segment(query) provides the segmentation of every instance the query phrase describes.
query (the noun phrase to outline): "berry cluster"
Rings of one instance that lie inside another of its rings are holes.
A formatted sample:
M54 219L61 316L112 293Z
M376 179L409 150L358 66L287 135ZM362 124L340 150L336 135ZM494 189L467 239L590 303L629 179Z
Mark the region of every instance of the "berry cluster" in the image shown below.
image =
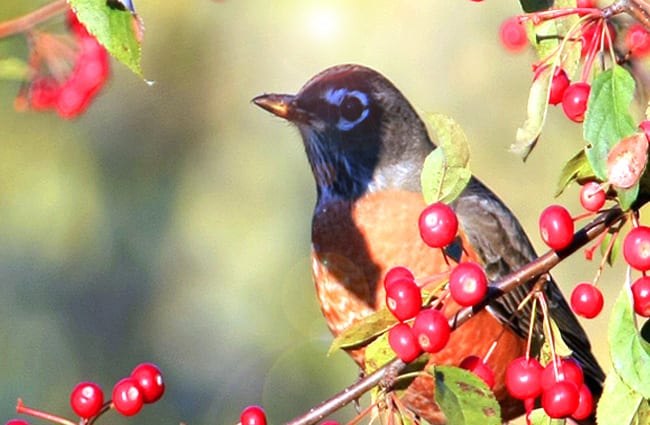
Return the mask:
M478 304L485 298L488 288L487 277L482 267L475 263L467 261L456 265L450 270L448 288L438 299L437 305L424 307L421 289L410 270L400 266L392 268L385 276L384 281L387 308L399 322L388 331L388 344L403 362L413 362L422 352L435 353L441 351L449 341L451 330L448 320L440 308L447 294L460 306L472 306ZM442 249L453 243L457 236L459 224L455 213L452 208L440 201L426 207L420 215L418 224L422 240L429 246L436 249ZM494 374L485 361L476 356L470 356L462 362L460 366L475 373L491 387L494 385Z
M551 249L560 251L568 247L573 240L575 227L573 218L566 208L560 205L551 205L542 212L539 219L539 228L542 239ZM602 293L595 283L584 282L576 285L571 294L570 301L571 308L577 315L587 318L595 318L602 310L604 302ZM586 217L593 215L605 205L606 195L601 185L594 181L585 183L580 192L580 202L587 212Z
M646 275L650 268L650 227L637 224L628 232L623 241L623 255L626 262L630 267L641 272L642 276L632 282L631 288L635 313L643 317L650 317L650 277ZM546 208L540 216L539 223L541 237L548 246L555 250L561 250L567 248L573 240L574 226L574 220L566 209L559 205L553 205ZM583 282L576 285L571 294L570 301L571 308L578 315L590 319L599 315L604 305L604 298L602 293L595 282ZM587 212L586 217L594 214L603 208L607 198L603 185L595 181L585 182L580 191L579 199L582 206ZM613 245L617 232L611 239L603 260L606 260ZM587 249L587 258L591 259L595 247ZM646 128L645 121L641 127ZM599 240L597 245L603 242Z
M157 366L151 363L142 363L135 367L129 376L122 379L113 386L112 399L105 402L104 393L101 387L93 382L81 382L74 387L70 395L70 405L74 413L80 417L83 423L92 422L111 408L125 416L132 416L138 413L144 405L156 402L164 395L165 386L161 371ZM71 423L68 419L25 406L20 399L17 406L17 413L22 413L64 425ZM28 425L28 422L22 419L12 419L4 425Z
M590 390L584 383L584 378L581 366L571 358L557 358L549 363L544 367L534 358L525 356L516 359L509 365L506 371L506 388L513 397L524 401L529 412L533 407L535 399L541 396L541 406L550 418L565 418L570 416L574 419L581 420L588 418L593 413L593 398Z
M650 34L641 24L633 24L625 28L617 29L595 4L594 0L578 0L575 8L558 9L535 13L521 17L513 17L506 19L500 27L499 34L502 45L507 50L513 52L523 51L528 45L528 35L523 23L530 20L535 25L545 20L561 18L570 15L577 15L581 17L580 24L564 37L568 40L579 42L581 58L584 62L580 80L572 82L562 63L567 58L558 49L533 66L536 80L543 71L553 67L548 102L551 106L561 104L566 117L575 122L583 122L591 89L589 81L593 74L592 67L598 54L607 51L611 51L619 31L624 31L622 48L627 49L621 60L645 58L650 52Z
M109 75L109 56L107 52L79 21L73 11L68 11L67 23L72 36L58 36L36 31L31 35L30 64L34 75L29 84L23 87L16 100L16 106L20 109L30 108L37 111L54 110L63 118L72 118L82 113L103 86Z

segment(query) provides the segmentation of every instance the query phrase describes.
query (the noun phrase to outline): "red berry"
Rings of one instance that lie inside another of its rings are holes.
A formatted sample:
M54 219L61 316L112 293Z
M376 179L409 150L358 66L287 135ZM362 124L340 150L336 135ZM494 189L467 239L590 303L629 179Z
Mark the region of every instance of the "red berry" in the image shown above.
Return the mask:
M650 270L650 227L644 226L639 226L632 229L626 236L623 243L623 254L626 261L631 267L641 271L646 271Z
M411 271L407 268L402 266L397 266L390 269L386 274L384 278L384 288L387 288L392 282L397 280L401 278L405 278L411 280L415 280L414 276Z
M634 309L637 314L644 317L650 317L650 276L643 276L632 282L631 289L633 295Z
M130 376L135 380L138 386L141 391L144 403L152 403L160 399L164 393L165 387L161 371L157 366L151 363L141 363L132 371Z
M515 398L524 400L538 397L542 391L541 384L541 376L543 368L539 362L534 358L519 357L511 362L508 366L506 372L506 386L510 394Z
M562 100L562 105L565 115L572 121L580 123L584 120L584 116L587 109L587 105L591 87L588 83L578 82L570 85L566 88Z
M597 287L592 284L587 282L584 282L577 285L573 290L571 294L570 302L572 310L578 315L590 319L596 317L602 310L604 303L604 299L601 291Z
M57 82L53 77L37 77L30 86L30 101L31 107L35 110L46 110L54 107L60 91L60 87Z
M11 419L4 424L7 425L29 425L31 424L27 421L22 419Z
M541 379L542 390L545 390L557 382L566 380L574 383L578 388L582 386L584 379L582 368L576 361L570 358L562 359L564 358L558 358L556 362L557 364L557 374L556 376L554 362L549 362L544 368Z
M487 363L484 362L481 358L477 356L472 355L467 357L460 363L459 367L470 371L476 375L485 382L487 386L491 389L493 389L495 384L495 376L494 372Z
M404 323L399 323L391 328L388 333L388 337L389 345L395 353L403 362L408 363L416 359L420 355L421 350L416 337L411 327Z
M627 30L625 37L625 44L630 51L631 55L638 58L646 56L650 51L650 34L641 24L632 24Z
M579 403L579 391L577 386L573 383L569 381L560 381L543 391L542 396L542 406L547 415L553 418L563 418L569 416L575 412Z
M586 183L581 187L579 199L581 204L585 210L593 212L600 210L603 206L606 200L606 195L603 189L599 183L594 181L591 181Z
M91 382L81 382L75 386L70 395L70 405L75 414L82 418L87 419L93 417L98 414L104 402L104 395L102 389L98 384Z
M458 220L455 213L451 207L441 202L437 202L426 207L419 216L419 229L422 240L428 245L435 248L441 248L450 244L456 236L458 229Z
M555 71L552 78L549 96L549 104L556 105L562 102L563 97L564 93L569 86L570 82L569 78L565 70L558 67Z
M267 425L266 415L262 407L256 405L252 405L247 407L241 412L240 417L240 421L241 425Z
M112 396L112 401L116 411L126 416L132 416L138 413L142 408L144 403L142 393L137 384L136 380L130 377L122 379L114 386Z
M488 288L487 277L482 267L473 262L461 262L452 271L449 278L449 289L452 297L460 306L472 306L480 302L486 295Z
M505 20L500 27L499 34L501 42L505 49L512 52L520 52L527 46L528 42L526 31L523 26L519 21L518 17L512 17Z
M386 290L386 305L393 315L400 321L404 321L413 318L420 311L422 303L421 290L413 280L406 278L400 278L392 282Z
M577 7L580 8L592 8L596 7L595 5L595 1L593 0L577 0Z
M572 218L568 211L563 207L559 205L551 205L544 210L540 215L539 224L541 237L548 246L555 250L560 250L565 248L570 244L573 239L574 227L574 223Z
M585 384L580 386L579 393L579 401L577 407L571 416L577 420L583 420L588 418L592 414L594 409L593 402L593 396L590 390Z
M413 332L417 339L417 341L422 350L429 353L435 353L443 349L449 341L451 330L446 317L441 311L430 308L419 312L415 318L413 325Z
M82 113L90 103L90 98L87 93L79 89L76 85L76 80L68 80L61 88L55 107L59 115L63 118L72 118Z

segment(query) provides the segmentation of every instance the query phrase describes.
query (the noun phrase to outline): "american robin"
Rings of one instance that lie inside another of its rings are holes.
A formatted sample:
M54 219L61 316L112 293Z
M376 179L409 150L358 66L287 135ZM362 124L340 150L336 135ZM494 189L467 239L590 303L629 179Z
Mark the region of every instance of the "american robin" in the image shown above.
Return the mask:
M391 82L374 70L358 65L340 65L325 70L313 77L296 95L266 94L254 98L254 103L268 111L295 124L300 132L316 183L317 199L312 222L312 254L313 276L321 308L331 331L336 335L384 305L383 277L392 266L409 267L416 276L430 276L448 268L441 253L428 247L421 241L417 224L419 215L425 206L421 191L420 175L424 159L436 146L428 134L425 125L407 99ZM454 332L447 347L431 359L432 363L457 365L468 355L485 355L494 340L499 340L488 361L496 376L495 393L501 405L504 421L524 413L523 403L509 396L505 387L505 370L512 360L525 354L531 316L525 312L513 314L536 282L530 282L490 303L488 307ZM494 280L519 268L537 257L518 220L498 197L474 176L462 193L452 204L459 220L465 255L483 265L490 280ZM545 287L550 314L558 325L563 339L583 369L586 382L596 397L600 394L604 375L593 354L586 334L569 307L556 283L549 279ZM445 424L445 419L433 402L433 380L419 377L410 386L402 400L413 411L433 424ZM542 338L541 318L537 314L534 328L535 338ZM353 357L363 367L363 351L355 351Z

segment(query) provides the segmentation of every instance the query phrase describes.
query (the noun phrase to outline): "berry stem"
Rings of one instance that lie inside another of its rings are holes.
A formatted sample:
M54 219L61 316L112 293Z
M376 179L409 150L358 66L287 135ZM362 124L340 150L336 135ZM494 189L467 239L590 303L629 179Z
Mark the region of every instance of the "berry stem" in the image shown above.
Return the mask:
M496 348L498 344L498 341L505 331L505 326L504 328L500 333L496 340L492 342L492 343L486 354L482 357L481 361L486 365L490 357Z
M393 393L391 393L391 399L392 403L396 406L402 417L407 417L409 421L406 421L407 424L410 421L412 423L418 423L417 419L411 411L405 407L401 400ZM392 415L391 418L392 420Z
M21 398L19 398L17 403L16 410L17 414L24 414L62 425L77 425L76 423L68 419L52 414L36 409L25 406Z
M602 48L602 39L599 35L600 31L602 34L602 28L607 28L605 21L602 20L597 22L590 22L585 25L585 31L590 25L594 25L596 28L592 35L592 39L587 41L587 45L589 46L584 62L581 77L581 81L588 81L593 67L593 63L598 53ZM595 43L600 37L601 43Z
M535 298L532 305L531 314L528 333L527 337L526 352L526 359L528 360L530 356L532 349L532 339L534 330L534 326L536 321L536 315L537 299Z
M100 410L94 417L89 419L88 424L89 425L93 425L97 420L100 417L109 410L113 407L112 402L112 400L108 400L108 401L104 403Z
M554 374L555 376L559 376L556 359L556 351L555 336L551 324L551 318L549 314L548 306L546 298L544 293L538 292L536 296L536 299L539 303L541 310L542 310L543 322L545 336L549 346L551 354L551 358L553 362Z
M585 250L585 256L586 260L591 261L593 258L594 251L601 245L606 235L606 233L602 233L602 234L598 236L598 237L591 247L587 247Z
M577 215L573 217L572 218L574 222L580 221L587 218L592 216L595 215L595 212L588 211Z
M50 19L50 18L64 12L69 7L66 0L55 0L25 15L0 23L0 38L2 38L21 33L27 32L35 26Z
M376 407L377 403L376 400L375 402L370 404L370 405L359 412L355 418L350 421L347 425L355 425L358 423Z
M619 233L620 229L616 229L611 235L611 238L603 254L603 257L596 272L593 282L596 286L601 276L605 266L612 252L615 243ZM603 237L604 240L605 233Z

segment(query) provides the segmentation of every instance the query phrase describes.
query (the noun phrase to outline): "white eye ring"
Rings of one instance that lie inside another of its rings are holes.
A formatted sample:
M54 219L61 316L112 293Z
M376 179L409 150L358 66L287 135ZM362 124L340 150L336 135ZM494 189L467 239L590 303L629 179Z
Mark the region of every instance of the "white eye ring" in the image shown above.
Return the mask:
M333 106L340 108L345 99L351 97L358 99L364 109L359 117L353 121L349 121L342 116L341 115L336 125L339 130L344 131L348 131L355 127L359 123L363 121L369 115L368 98L367 94L357 90L350 91L346 89L342 88L340 89L330 89L325 93L324 100Z

